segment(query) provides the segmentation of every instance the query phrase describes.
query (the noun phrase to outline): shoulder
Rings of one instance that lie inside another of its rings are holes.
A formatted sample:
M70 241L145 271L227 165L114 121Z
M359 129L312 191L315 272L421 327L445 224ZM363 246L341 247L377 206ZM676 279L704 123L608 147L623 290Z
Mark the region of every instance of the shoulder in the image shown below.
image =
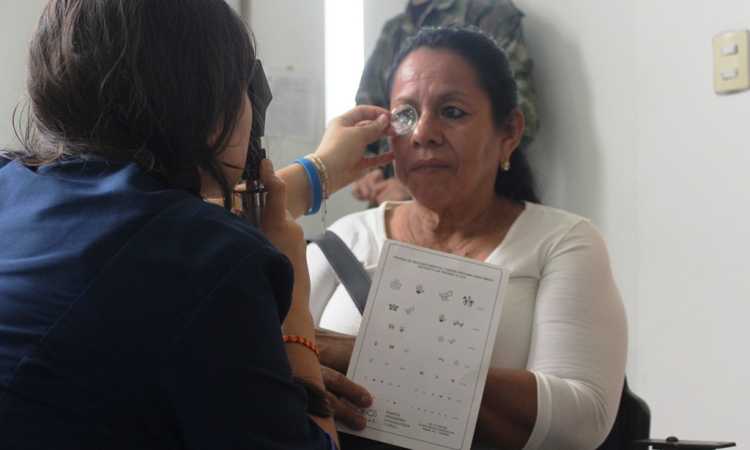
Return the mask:
M498 28L504 29L519 24L524 14L509 0L502 0L498 1L492 0L469 0L466 9L466 21L476 25L481 29L487 32L493 32Z
M590 220L581 216L548 206L527 202L524 212L518 218L511 231L510 239L514 244L529 246L545 252L551 252L560 250L564 244L571 245L575 243L585 243L603 246L603 240L599 231Z
M383 214L382 206L350 214L339 219L328 228L338 235L348 244L361 236L376 234L378 220Z
M61 220L69 222L84 213L90 220L85 221L88 235L82 238L96 246L103 260L109 259L109 264L122 264L130 267L129 272L155 280L163 279L160 283L166 285L183 283L193 287L192 296L197 298L203 295L248 255L259 251L284 259L256 228L224 208L207 202L184 191L164 188L132 164L121 165L110 163L105 176L98 165L89 163L85 167L92 172L84 177L77 174L81 167L72 167L59 174L55 174L55 178L71 178L65 185L69 191L65 201L75 202L80 211L72 217L62 217Z
M525 216L529 219L547 226L562 227L567 227L584 222L590 222L590 220L582 216L553 207L534 203L526 202L524 212L521 217Z
M458 3L464 3L468 12L476 12L480 11L486 13L494 13L503 14L507 16L511 16L522 15L522 13L514 4L511 0L459 0Z
M402 12L395 16L385 22L382 29L381 36L386 35L386 36L393 32L401 27L405 20L405 14Z
M106 304L116 304L109 308L122 308L124 318L135 309L148 316L151 327L136 325L153 342L168 343L175 339L193 322L208 320L226 310L243 308L255 311L253 321L265 321L286 316L290 303L293 272L288 259L272 246L258 231L238 217L218 206L193 198L184 198L151 215L148 221L122 225L120 244L104 267L89 284L85 292L100 293L109 292ZM100 294L87 294L86 301L98 310L102 304ZM251 321L250 326L258 325Z
M236 291L232 296L242 291L252 297L254 289L262 289L261 284L266 284L274 290L281 289L292 278L292 269L287 258L282 254L254 227L244 220L221 207L195 198L190 197L179 200L155 214L135 233L116 258L117 263L139 266L135 261L140 261L144 267L153 267L152 271L141 276L163 285L164 292L183 293L177 297L190 298L197 305L209 298L216 297L216 290L225 285Z
M337 234L359 259L367 266L377 263L380 250L387 238L385 220L386 211L404 202L386 202L380 206L345 216L334 223L329 229Z
M382 29L383 32L391 31L400 27L403 22L405 18L405 13L400 13L385 22Z
M245 258L248 254L264 249L272 253L278 253L267 239L254 226L220 206L194 198L185 198L171 205L154 216L140 232L153 236L152 240L158 240L158 246L165 252L177 251L192 253L191 264L206 265L200 269L208 270L213 265L227 268Z
M329 229L338 235L345 244L358 256L363 256L369 253L377 244L379 240L378 225L379 219L382 214L381 208L373 208L367 210L347 215L333 223Z
M153 246L162 250L167 254L172 251L185 252L195 248L203 256L196 261L207 260L217 257L240 259L257 248L271 245L254 226L219 205L207 202L184 191L171 189L165 189L155 183L152 178L129 163L122 171L122 175L112 174L112 180L106 184L113 186L107 196L107 205L116 205L122 202L128 202L129 206L124 220L133 220L132 230L142 237L153 241Z

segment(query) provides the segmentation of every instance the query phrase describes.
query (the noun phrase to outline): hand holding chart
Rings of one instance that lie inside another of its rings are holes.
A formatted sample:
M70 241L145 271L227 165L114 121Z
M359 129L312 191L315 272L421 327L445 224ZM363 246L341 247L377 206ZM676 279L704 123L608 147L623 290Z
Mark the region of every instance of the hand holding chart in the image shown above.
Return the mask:
M367 428L356 433L345 427L341 431L413 449L470 449L500 315L508 274L506 270L493 265L432 250L389 240L384 245L350 363L347 377L368 389L373 396L374 404L362 413L368 418Z

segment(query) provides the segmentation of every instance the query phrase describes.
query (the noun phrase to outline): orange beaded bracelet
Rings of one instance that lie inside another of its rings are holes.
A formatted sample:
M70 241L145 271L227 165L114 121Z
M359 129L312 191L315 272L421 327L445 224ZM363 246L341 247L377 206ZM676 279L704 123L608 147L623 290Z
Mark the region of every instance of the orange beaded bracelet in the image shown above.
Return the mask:
M309 340L299 336L295 335L283 335L283 341L286 343L290 342L293 343L298 343L303 345L307 347L314 352L320 362L321 357L320 352L315 344Z

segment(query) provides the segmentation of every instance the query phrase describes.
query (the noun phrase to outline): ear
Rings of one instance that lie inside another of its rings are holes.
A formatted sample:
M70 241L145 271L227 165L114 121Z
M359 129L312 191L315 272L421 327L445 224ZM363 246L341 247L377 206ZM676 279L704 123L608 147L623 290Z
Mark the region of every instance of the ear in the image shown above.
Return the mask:
M525 118L520 109L516 107L511 112L508 118L503 132L504 136L501 145L501 149L502 161L508 161L513 153L518 146L522 138L525 125Z
M223 125L223 121L219 121L214 127L211 133L208 137L207 141L207 145L210 147L215 145L217 142L222 130Z

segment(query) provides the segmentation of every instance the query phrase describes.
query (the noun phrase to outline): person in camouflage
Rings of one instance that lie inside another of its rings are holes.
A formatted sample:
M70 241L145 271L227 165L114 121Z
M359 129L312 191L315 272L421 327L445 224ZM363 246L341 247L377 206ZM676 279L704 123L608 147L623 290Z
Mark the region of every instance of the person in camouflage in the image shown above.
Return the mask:
M500 47L504 49L510 59L518 85L519 95L519 106L526 119L525 128L519 150L526 148L537 134L539 127L535 90L532 79L533 62L524 42L521 24L523 13L509 0L411 0L403 13L391 19L384 25L374 51L366 63L356 97L356 105L367 104L389 108L390 101L386 92L386 82L394 58L403 43L423 26L445 26L463 23L475 25L483 31L493 37ZM357 199L369 201L372 206L376 206L386 200L401 200L409 198L409 194L393 176L393 168L389 165L380 170L370 171L358 180L352 192ZM368 154L378 154L387 152L389 148L386 137L368 147Z

